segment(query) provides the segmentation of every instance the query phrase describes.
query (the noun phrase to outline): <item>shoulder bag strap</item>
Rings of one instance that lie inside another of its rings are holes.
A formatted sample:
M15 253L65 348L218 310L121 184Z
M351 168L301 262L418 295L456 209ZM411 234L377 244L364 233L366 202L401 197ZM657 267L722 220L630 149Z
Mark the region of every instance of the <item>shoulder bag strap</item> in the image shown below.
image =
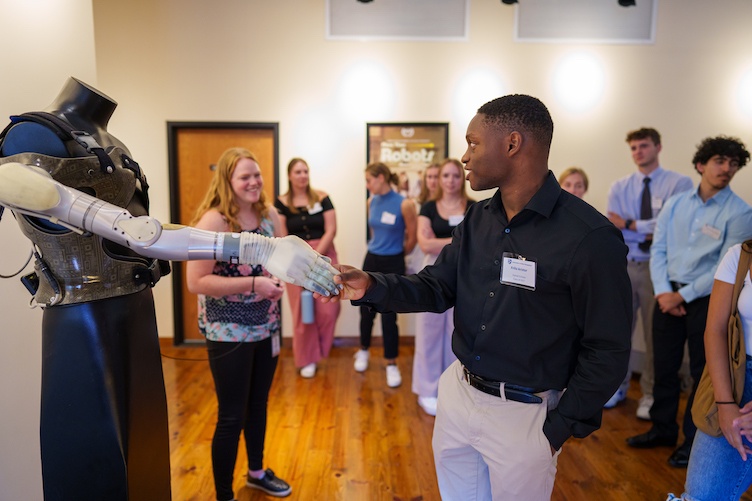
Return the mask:
M742 243L739 263L736 276L732 298L731 311L729 318L728 331L728 339L729 359L732 382L732 390L736 399L740 400L744 385L744 377L746 353L746 348L742 323L738 317L738 299L747 273L749 269L752 258L752 239Z

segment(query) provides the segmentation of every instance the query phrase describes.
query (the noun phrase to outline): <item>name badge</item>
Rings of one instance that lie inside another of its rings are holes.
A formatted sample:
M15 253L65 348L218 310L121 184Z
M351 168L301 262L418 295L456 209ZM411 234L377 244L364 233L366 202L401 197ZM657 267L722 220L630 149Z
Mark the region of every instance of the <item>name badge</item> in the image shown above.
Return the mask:
M720 239L721 234L720 230L711 226L707 224L706 224L702 227L701 232L704 234L716 240Z
M281 333L279 334L274 334L271 336L272 346L271 348L272 352L272 357L276 357L280 354L281 344L280 339Z
M380 220L382 224L390 225L394 225L396 222L396 215L385 211L386 212L383 212L381 216L381 220Z
M503 255L500 282L504 285L508 285L534 291L536 286L536 262L523 256L513 253L505 252Z
M314 206L308 209L308 211L309 215L313 215L322 212L323 208L319 202L316 202Z
M664 201L660 198L656 197L651 197L651 208L654 210L658 210L658 211L662 208L663 202Z
M464 219L464 215L452 215L454 216L449 216L448 222L450 226L456 226L460 224Z

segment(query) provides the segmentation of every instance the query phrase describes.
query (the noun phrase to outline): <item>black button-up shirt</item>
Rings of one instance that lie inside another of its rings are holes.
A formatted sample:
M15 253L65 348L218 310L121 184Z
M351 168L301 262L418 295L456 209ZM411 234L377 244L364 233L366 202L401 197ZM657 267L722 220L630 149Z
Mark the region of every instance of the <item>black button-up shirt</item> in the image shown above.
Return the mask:
M475 204L454 232L451 243L444 248L436 263L417 274L406 277L371 273L376 283L356 305L369 305L380 311L410 312L421 311L442 312L454 305L453 351L468 370L486 379L540 389L566 389L556 410L550 411L543 429L549 441L557 449L571 436L584 437L600 427L603 404L613 395L626 374L631 346L632 301L631 287L626 268L627 250L620 231L588 204L560 188L550 171L546 181L521 212L508 222L499 191L490 199ZM536 262L535 290L501 284L503 253L510 253Z

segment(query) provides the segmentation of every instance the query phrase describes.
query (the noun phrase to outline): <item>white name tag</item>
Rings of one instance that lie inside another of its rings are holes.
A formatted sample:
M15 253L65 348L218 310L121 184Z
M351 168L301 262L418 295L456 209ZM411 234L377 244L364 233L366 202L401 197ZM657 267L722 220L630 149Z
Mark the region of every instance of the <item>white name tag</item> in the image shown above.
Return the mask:
M662 208L663 202L664 201L660 198L656 197L651 197L651 206L653 210L658 210L658 211Z
M707 224L706 224L701 228L702 233L716 240L720 238L721 234L720 230L711 226Z
M316 202L314 206L308 210L309 215L313 215L318 213L322 211L323 209L320 203Z
M530 290L535 290L536 282L536 262L511 253L504 253L503 257L500 282L505 285L515 286Z
M448 222L450 226L456 226L460 224L464 219L464 215L454 215L449 217Z
M385 212L382 213L381 218L381 223L383 224L390 225L394 225L396 222L396 215L385 211Z
M271 336L272 346L272 357L276 357L279 355L281 347L280 342L280 334L274 334Z

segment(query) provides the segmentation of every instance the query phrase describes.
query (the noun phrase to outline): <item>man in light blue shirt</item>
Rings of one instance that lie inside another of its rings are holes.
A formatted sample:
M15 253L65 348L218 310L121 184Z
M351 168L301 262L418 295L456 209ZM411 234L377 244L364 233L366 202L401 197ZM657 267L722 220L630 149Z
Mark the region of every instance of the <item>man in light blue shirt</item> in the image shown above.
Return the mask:
M731 246L752 237L752 208L729 189L729 183L734 176L749 160L750 154L738 139L721 136L703 140L692 161L702 178L697 189L674 196L666 203L657 220L651 251L650 271L657 304L653 317L654 387L654 402L650 412L653 425L649 432L628 438L628 445L639 448L676 445L679 429L676 419L679 404L680 384L677 374L682 362L685 340L689 349L691 374L695 383L688 399L683 422L684 443L669 457L669 463L676 467L686 467L696 430L690 412L696 388L705 364L703 335L714 274L719 261Z
M650 420L649 412L653 402L653 370L652 321L655 302L649 267L650 253L649 249L658 215L664 204L672 195L692 189L692 180L687 176L663 169L659 162L659 154L662 148L660 134L654 128L642 128L628 133L626 137L637 171L614 182L609 190L607 207L609 220L622 231L623 237L629 249L628 257L628 271L632 287L633 335L635 330L638 309L641 313L643 334L645 342L645 356L640 381L642 395L636 413L638 418ZM620 388L606 404L606 408L612 408L625 398L631 376L629 371Z

